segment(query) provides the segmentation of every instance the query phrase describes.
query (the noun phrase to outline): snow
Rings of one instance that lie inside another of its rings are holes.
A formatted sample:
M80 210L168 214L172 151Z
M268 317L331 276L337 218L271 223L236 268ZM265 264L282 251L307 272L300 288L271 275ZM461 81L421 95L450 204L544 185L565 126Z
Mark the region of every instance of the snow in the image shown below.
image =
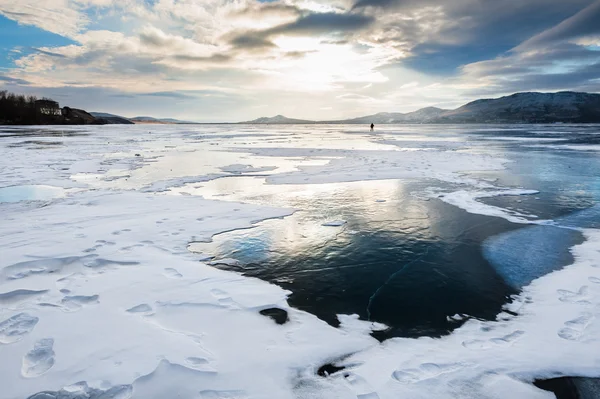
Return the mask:
M477 151L457 151L454 146L425 151L405 151L401 147L375 143L355 132L329 132L330 127L302 127L273 137L274 128L256 127L252 137L225 139L223 134L243 127L198 127L156 126L150 135L145 126L112 127L71 127L68 134L60 127L47 128L64 144L49 148L7 147L21 139L0 137L0 187L50 185L61 189L40 203L26 196L0 204L0 248L0 377L3 398L47 397L76 398L309 398L550 398L554 396L528 384L534 378L561 375L597 376L600 365L596 356L600 341L600 270L598 256L600 233L593 229L581 230L587 240L571 249L576 263L530 282L507 308L519 316L503 312L491 323L449 314L455 320L467 318L466 323L445 338L393 339L380 343L368 334L387 327L348 315L339 315L340 328L334 328L310 314L290 307L286 301L290 292L269 283L210 267L206 256L201 257L186 250L190 242L206 242L221 232L250 227L261 220L289 216L294 210L264 205L221 201L164 190L210 181L224 174L264 172L271 184L310 184L385 179L431 179L460 186L447 192L426 195L474 213L504 218L517 223L532 223L531 216L484 204L476 200L497 195L532 195L534 190L496 187L486 181L467 176L464 172L502 169L508 160ZM270 307L287 311L290 320L280 326L259 312ZM345 370L325 378L315 373L325 363L347 366ZM310 138L303 135L306 129L316 130ZM325 137L331 138L327 145L317 145Z
M548 221L532 221L530 218L534 215L527 215L514 211L482 203L476 200L482 198L488 198L500 196L509 196L532 195L540 193L536 190L514 189L506 189L508 190L476 191L471 191L461 190L449 193L441 194L433 194L430 196L440 199L445 202L458 207L472 213L503 218L514 223L545 223Z
M274 184L291 184L347 182L367 180L418 178L434 178L442 181L463 183L468 182L468 178L460 176L460 172L469 171L502 169L507 160L488 156L449 151L371 150L359 150L300 148L271 149L267 148L252 148L252 153L256 155L271 156L321 157L331 159L326 165L303 166L297 171L275 174L270 176L267 181Z

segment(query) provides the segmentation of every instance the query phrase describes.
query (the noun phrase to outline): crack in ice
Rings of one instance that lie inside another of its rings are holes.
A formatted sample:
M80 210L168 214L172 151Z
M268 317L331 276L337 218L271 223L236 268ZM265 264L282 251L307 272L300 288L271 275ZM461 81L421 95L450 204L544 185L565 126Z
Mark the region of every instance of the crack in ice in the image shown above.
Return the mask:
M371 322L371 314L370 310L372 303L374 299L379 293L393 278L400 273L409 266L414 263L420 260L424 257L429 253L430 247L428 247L424 252L411 261L407 263L401 268L397 271L391 275L389 277L370 297L368 303L366 310L367 312L367 320Z

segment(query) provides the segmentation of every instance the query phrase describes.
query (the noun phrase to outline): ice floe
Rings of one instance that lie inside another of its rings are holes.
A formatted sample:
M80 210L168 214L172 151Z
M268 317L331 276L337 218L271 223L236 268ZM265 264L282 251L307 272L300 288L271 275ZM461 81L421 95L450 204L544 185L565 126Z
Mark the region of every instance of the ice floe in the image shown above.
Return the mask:
M491 216L500 217L514 223L523 223L527 224L534 223L541 223L546 222L535 220L536 215L525 215L521 213L483 203L476 199L487 198L502 196L509 196L532 195L540 193L536 190L514 189L507 189L505 190L490 190L486 191L472 190L462 190L441 194L432 194L432 196L450 204L458 207L472 213Z

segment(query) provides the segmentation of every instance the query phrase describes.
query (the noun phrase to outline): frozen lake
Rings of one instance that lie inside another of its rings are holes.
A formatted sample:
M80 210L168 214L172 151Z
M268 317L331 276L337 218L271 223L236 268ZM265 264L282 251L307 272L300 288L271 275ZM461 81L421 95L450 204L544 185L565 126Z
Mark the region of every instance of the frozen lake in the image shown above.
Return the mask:
M7 398L24 398L46 391L45 397L160 398L172 396L203 398L303 398L482 397L553 398L553 394L531 385L532 380L562 376L599 377L600 369L595 355L600 349L600 178L600 125L380 125L374 133L355 125L254 126L238 125L115 125L92 127L0 127L0 248L0 381L5 382ZM344 370L325 375L317 371L328 362ZM264 314L283 314L280 325Z

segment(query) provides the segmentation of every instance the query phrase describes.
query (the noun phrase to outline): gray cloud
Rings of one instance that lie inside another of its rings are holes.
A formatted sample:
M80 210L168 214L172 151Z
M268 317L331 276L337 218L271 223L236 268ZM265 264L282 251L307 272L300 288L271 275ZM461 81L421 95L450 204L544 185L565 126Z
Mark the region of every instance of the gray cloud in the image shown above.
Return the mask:
M249 31L247 32L234 34L228 41L235 49L239 49L255 51L263 51L277 46L273 43L267 39L267 35L263 32L257 31Z
M48 51L43 50L38 48L32 48L35 52L43 54L48 56L62 58L66 58L64 55Z
M285 53L284 52L284 57L294 59L299 59L304 57L308 54L313 53L315 53L315 51L289 51Z
M183 54L179 54L181 55L176 55L171 58L181 61L186 61L204 63L224 63L230 61L232 58L232 56L227 54L215 54L208 56L198 56Z
M476 96L492 94L500 92L505 93L520 91L543 90L565 90L596 91L600 82L600 56L597 52L578 45L566 43L545 51L526 52L522 54L517 52L493 60L480 62L468 65L464 69L464 74L460 79L470 82L482 80L488 83L485 87L467 92L469 95Z
M140 33L139 36L141 43L150 46L158 47L162 47L170 45L171 41L167 37L163 35L159 35L156 30L145 31Z
M491 77L498 77L525 74L551 66L564 61L581 65L588 65L600 59L600 54L597 52L578 45L566 43L547 49L525 54L514 53L491 60L474 63L464 67L463 70L470 78Z
M16 78L11 77L3 75L0 75L0 81L5 82L8 84L23 85L28 85L31 83L27 81L22 79Z
M554 27L543 32L526 41L517 47L517 50L531 48L536 48L556 42L566 40L570 40L596 34L600 34L600 1L597 1Z
M527 74L515 76L511 79L506 79L494 85L468 91L464 94L475 97L494 95L498 93L510 93L528 91L575 91L596 92L600 90L600 63L596 63L568 73L547 73Z
M279 35L306 35L352 33L359 31L367 27L374 22L374 17L358 14L324 13L311 13L301 16L292 22L279 25L265 30L240 32L228 35L226 39L234 48L255 51L263 51L275 47L274 43L270 42L271 37Z
M353 32L365 28L374 22L374 17L360 14L323 13L313 13L300 17L295 21L287 24L279 25L264 32L269 36L280 34L294 35L295 34L315 34L330 33Z
M354 6L377 17L377 21L384 21L377 32L375 43L392 45L409 53L410 57L405 61L404 65L421 72L439 75L454 75L462 65L494 58L509 51L533 36L563 21L594 2L593 0L531 0L527 1L507 0L457 0L452 2L439 0L359 0ZM599 19L590 12L585 25L590 27Z

